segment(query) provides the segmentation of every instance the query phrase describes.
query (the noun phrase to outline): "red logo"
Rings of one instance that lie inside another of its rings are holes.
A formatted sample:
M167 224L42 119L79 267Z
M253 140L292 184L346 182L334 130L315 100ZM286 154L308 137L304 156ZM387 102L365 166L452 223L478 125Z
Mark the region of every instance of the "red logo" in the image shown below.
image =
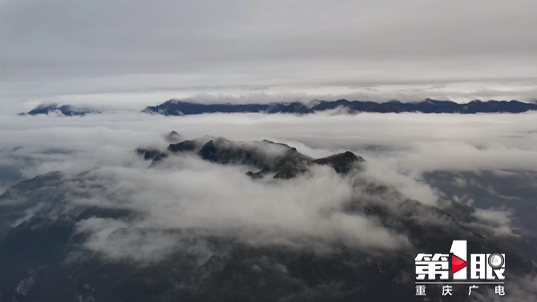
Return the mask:
M456 255L452 255L451 261L452 263L451 267L452 273L455 273L467 266L467 262L463 260L457 256Z

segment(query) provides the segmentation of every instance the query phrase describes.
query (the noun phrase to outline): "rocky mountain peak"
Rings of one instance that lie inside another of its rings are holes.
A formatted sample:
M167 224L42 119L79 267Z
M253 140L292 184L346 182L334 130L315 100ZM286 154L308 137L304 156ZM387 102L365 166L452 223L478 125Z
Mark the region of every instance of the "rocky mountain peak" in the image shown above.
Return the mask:
M255 172L250 171L246 174L255 179L261 178L269 174L278 179L285 179L292 178L307 171L311 165L330 165L337 173L347 173L365 160L349 151L337 154L324 158L314 159L301 153L295 148L283 143L279 143L268 140L245 142L232 141L221 137L204 137L170 144L165 152L152 148L139 148L135 151L145 159L157 162L165 158L169 155L177 155L183 153L190 153L198 155L201 159L220 164L232 164L245 165L259 170Z

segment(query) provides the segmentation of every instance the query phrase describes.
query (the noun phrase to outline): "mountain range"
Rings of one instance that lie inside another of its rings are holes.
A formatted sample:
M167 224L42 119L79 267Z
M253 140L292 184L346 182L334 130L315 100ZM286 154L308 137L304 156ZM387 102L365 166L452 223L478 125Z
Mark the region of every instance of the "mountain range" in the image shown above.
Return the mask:
M153 236L165 236L182 242L168 256L160 260L141 264L129 259L111 259L104 254L89 249L87 243L93 236L79 227L91 223L114 223L124 225L150 215L136 208L122 207L127 199L112 207L89 203L73 203L71 199L93 200L89 192L106 191L106 198L122 200L121 191L111 190L92 173L83 173L73 176L53 172L25 180L10 188L0 196L0 301L18 302L59 301L93 302L98 301L170 301L219 301L223 302L250 301L315 301L416 301L414 279L414 257L418 251L448 252L453 239L467 239L475 253L501 252L507 254L509 267L505 274L513 280L536 272L537 248L536 242L522 236L493 236L493 230L481 227L474 207L440 198L437 205L427 205L405 197L394 188L374 180L364 181L354 177L363 174L364 159L349 151L315 159L288 145L267 140L247 142L240 142L209 136L187 140L174 131L166 136L167 148L137 148L134 152L140 156L140 162L149 161L147 169L167 169L167 161L187 157L200 158L205 164L229 167L248 167L247 177L260 186L288 182L310 175L312 169L329 167L343 180L353 180L353 186L362 190L361 194L350 199L342 209L326 209L325 215L342 213L373 219L386 229L405 235L409 240L409 245L395 250L360 249L343 240L330 243L331 253L278 245L255 245L230 237L216 236L206 230L171 228L155 232L151 225L134 229L120 228L107 236L125 241L139 231L136 243L141 244ZM476 301L478 296L468 297L466 288L454 288L452 301ZM427 286L427 301L445 301L438 286ZM212 183L208 181L202 185L205 190L211 190ZM306 186L301 190L311 190Z
M170 100L159 105L146 107L142 112L169 115L190 115L210 113L282 113L305 114L329 110L342 109L352 113L363 112L386 113L421 112L422 113L458 113L462 114L485 113L520 113L532 110L537 110L537 103L526 103L514 100L510 101L498 101L492 100L483 102L478 100L472 101L468 103L458 103L450 101L444 101L429 99L417 103L394 101L380 103L368 101L350 101L342 99L334 101L314 101L307 103L298 102L284 103L252 104L206 104L177 100Z
M156 106L148 106L141 112L171 116L194 115L212 113L266 113L271 114L278 113L305 114L340 109L348 113L368 112L377 113L402 113L406 112L466 114L485 113L520 113L537 110L537 103L527 103L514 100L508 101L499 101L493 100L485 101L475 100L468 103L460 103L429 99L419 102L408 102L392 101L379 103L370 101L350 101L343 99L332 101L312 101L307 103L297 102L279 102L263 104L252 103L248 104L234 104L230 103L218 104L206 104L173 99ZM95 113L100 113L100 111L89 108L70 105L42 104L26 113L22 113L18 115L36 115L47 114L56 112L65 116L82 116Z

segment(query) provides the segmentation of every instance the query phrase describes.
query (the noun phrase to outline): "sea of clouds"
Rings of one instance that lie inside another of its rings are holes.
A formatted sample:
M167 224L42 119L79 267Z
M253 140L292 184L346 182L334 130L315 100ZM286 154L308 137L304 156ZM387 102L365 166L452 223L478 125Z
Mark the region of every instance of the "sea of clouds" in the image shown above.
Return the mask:
M79 231L90 235L86 246L113 259L129 258L140 261L152 261L161 259L179 247L190 246L192 236L214 236L228 238L256 246L280 245L295 248L312 248L320 252L330 252L330 245L341 243L359 249L374 251L404 248L411 245L407 237L384 227L375 218L345 212L344 208L352 201L393 203L397 207L398 201L411 198L425 205L438 206L439 199L447 196L424 180L425 173L436 171L495 171L501 175L507 171L533 171L537 169L537 125L535 113L513 115L501 114L455 115L443 114L362 114L350 115L327 112L304 116L253 114L210 114L194 116L172 117L119 111L82 117L3 115L0 119L0 164L3 191L19 180L54 171L62 171L66 180L65 187L70 192L69 203L76 205L126 208L144 214L133 220L92 218L81 221L77 226ZM152 168L132 151L138 147L152 147L164 150L168 144L163 136L174 129L187 139L208 135L220 136L237 141L256 141L267 139L288 144L304 154L317 158L348 150L366 159L364 171L343 177L327 167L315 167L310 173L294 179L253 181L244 174L252 167L216 165L191 155L172 157ZM489 228L500 236L513 236L511 210L504 208L479 209L475 215L478 220L475 227ZM384 184L399 192L379 200L365 193L364 187L367 183ZM423 223L443 223L434 217L422 217ZM463 187L464 178L454 178L453 182ZM39 209L28 209L28 217Z

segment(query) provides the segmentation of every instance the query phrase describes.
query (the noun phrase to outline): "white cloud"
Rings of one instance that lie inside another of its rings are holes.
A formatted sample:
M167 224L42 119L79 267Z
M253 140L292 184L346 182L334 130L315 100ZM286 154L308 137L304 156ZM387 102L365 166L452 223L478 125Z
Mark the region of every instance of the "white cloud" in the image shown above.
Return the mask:
M90 230L95 234L86 246L93 249L103 251L114 258L120 245L124 256L144 257L146 250L152 250L153 245L164 244L163 251L171 252L175 236L171 234L159 239L161 231L157 231L140 239L135 230L192 230L198 234L235 239L256 246L281 245L293 248L312 248L320 252L329 251L334 243L344 243L350 247L364 249L393 249L410 245L405 237L386 229L376 221L359 214L345 214L342 210L347 203L355 202L355 193L351 179L344 179L327 167L315 168L310 175L290 180L275 180L253 181L245 175L245 168L215 165L196 158L183 156L167 160L175 162L170 166L152 169L126 168L102 168L89 173L88 178L102 180L105 191L93 190L90 199L79 199L78 203L114 207L126 207L146 214L143 219L128 223L109 221L84 221L78 226L82 232ZM131 230L124 239L111 236L118 228Z
M224 114L177 117L167 117L125 112L80 117L47 116L27 117L4 115L0 120L0 163L20 169L26 178L57 169L71 175L90 170L93 185L74 186L81 192L91 189L92 199L72 199L84 203L127 207L145 213L145 218L127 222L105 221L81 224L81 230L91 230L94 235L87 247L105 251L112 259L118 255L117 245L140 255L138 260L166 255L174 248L174 237L164 231L172 229L195 229L209 235L225 236L254 245L275 244L326 251L332 243L343 242L356 248L391 249L408 245L407 238L386 229L375 219L357 214L346 214L341 210L359 197L363 205L387 198L396 205L398 200L413 199L428 205L435 205L440 193L426 184L421 177L423 172L438 170L491 170L537 169L534 159L537 154L535 114L504 115L498 114L465 115L375 114L341 115L317 114L299 117L294 115ZM153 146L164 150L168 144L161 135L175 130L188 139L205 135L222 136L239 142L266 139L289 144L310 157L321 157L348 149L366 158L365 170L353 178L342 178L326 167L319 167L306 176L287 181L252 181L243 174L250 168L215 165L193 157L171 157L160 166L148 169L149 163L141 160L133 151L137 146ZM477 211L482 227L497 227L501 234L511 234L510 221L505 214ZM401 194L373 198L355 187L356 182L378 182L391 186ZM154 236L139 234L138 230L154 230ZM158 252L154 249L158 244L164 248ZM131 232L126 234L124 223Z

